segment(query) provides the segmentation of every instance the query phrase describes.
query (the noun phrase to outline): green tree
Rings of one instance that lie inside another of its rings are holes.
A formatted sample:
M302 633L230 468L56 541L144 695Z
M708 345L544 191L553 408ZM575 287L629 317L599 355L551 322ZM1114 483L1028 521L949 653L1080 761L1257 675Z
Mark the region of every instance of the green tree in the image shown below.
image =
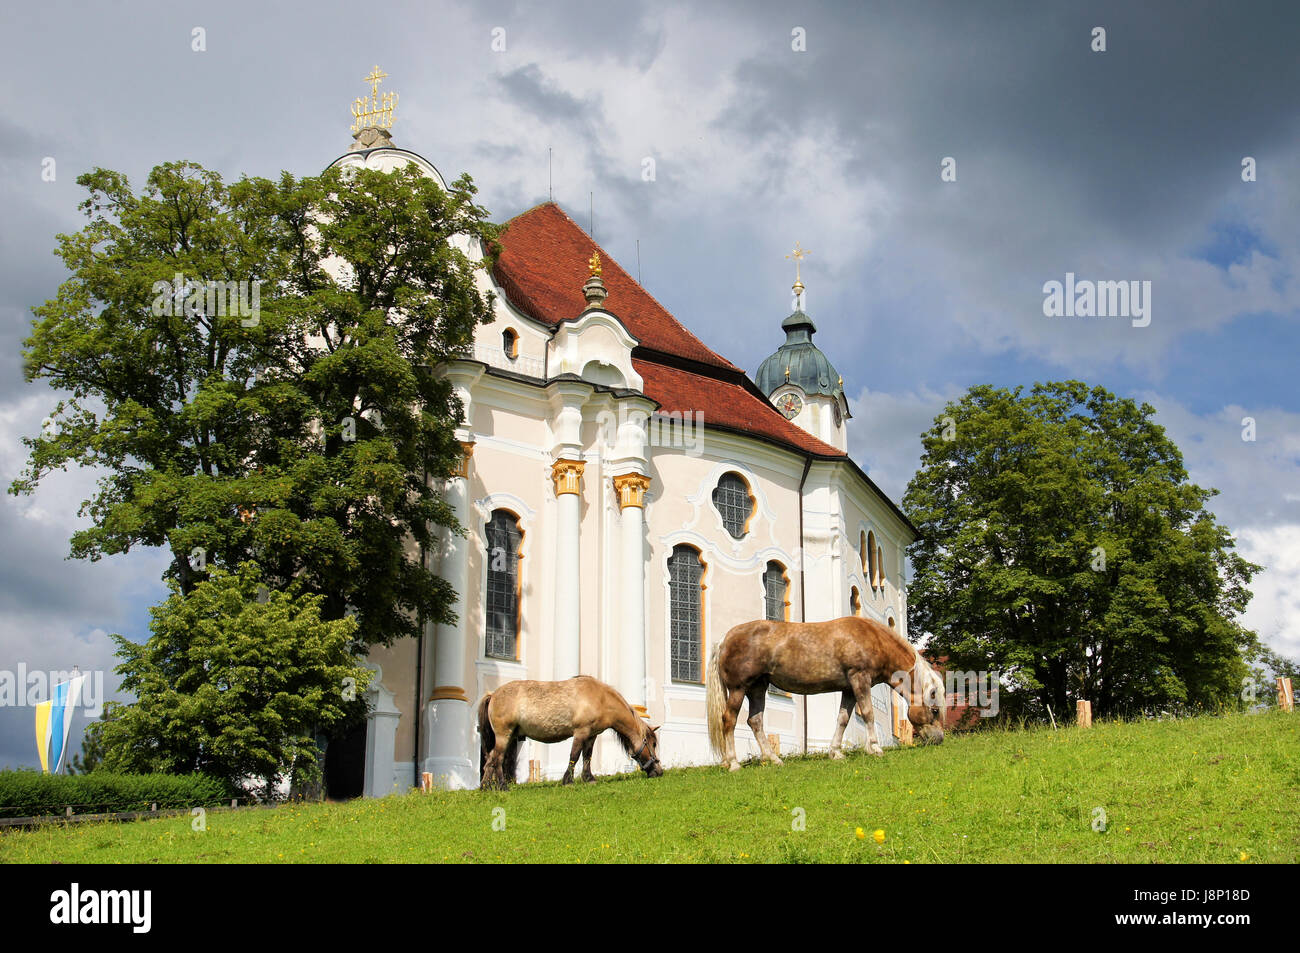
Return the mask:
M1300 664L1294 659L1286 657L1261 643L1256 649L1247 655L1247 660L1250 665L1250 680L1243 690L1243 698L1246 702L1267 704L1274 707L1277 703L1277 682L1279 678L1290 678L1294 689L1300 686Z
M165 575L188 595L218 566L230 569L255 558L272 590L294 585L322 597L322 618L339 619L355 611L363 642L384 644L418 633L421 621L451 622L453 593L416 555L436 531L457 531L453 513L426 479L448 475L460 452L453 435L463 409L435 366L471 345L475 326L491 317L491 299L478 291L476 270L491 265L496 231L473 201L474 185L464 176L445 191L412 166L394 171L332 169L314 178L242 179L232 184L196 164L181 162L156 166L139 195L119 173L98 169L78 178L88 191L85 228L58 238L58 253L72 274L40 308L25 350L27 380L45 380L62 396L41 433L26 440L31 456L10 492L31 492L50 471L77 464L104 470L95 495L82 506L92 524L71 537L71 556L93 560L140 546L166 547L173 556ZM449 239L456 234L486 250L480 267Z
M357 626L351 618L322 622L320 595L267 590L258 565L247 561L232 573L216 568L186 596L173 580L171 598L152 610L151 636L143 645L116 635L123 690L137 694L139 701L119 708L115 717L99 724L104 768L124 772L205 773L236 785L262 779L269 795L281 777L290 776L301 785L320 777L315 734L364 715L363 694L373 673L359 665L352 653Z
M99 720L88 724L84 731L81 752L72 756L68 770L70 774L88 774L100 768L104 755L103 730L106 724L117 717L121 709L121 703L107 701Z
M1011 714L1043 715L1048 704L1059 717L1078 699L1091 700L1095 714L1127 713L1158 706L1206 708L1238 703L1248 655L1259 641L1236 621L1250 599L1249 581L1260 568L1234 553L1234 539L1204 506L1216 492L1189 483L1179 450L1153 420L1156 410L1076 381L1035 385L1029 393L978 385L944 410L923 438L923 460L905 495L904 507L922 534L909 550L915 578L909 588L909 623L915 631L933 633L932 648L958 670L1000 671L1006 679L1000 705Z

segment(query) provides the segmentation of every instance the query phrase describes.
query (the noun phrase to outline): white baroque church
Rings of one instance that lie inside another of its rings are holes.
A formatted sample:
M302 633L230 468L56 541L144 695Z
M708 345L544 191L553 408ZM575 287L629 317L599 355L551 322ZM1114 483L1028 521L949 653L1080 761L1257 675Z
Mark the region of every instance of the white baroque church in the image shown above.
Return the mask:
M417 785L426 771L439 786L462 790L478 786L477 700L507 681L564 679L581 673L609 682L659 730L665 766L713 763L705 723L705 661L713 643L738 623L762 617L814 622L858 613L907 632L903 553L917 532L901 511L846 453L849 412L843 381L812 339L816 326L800 306L772 332L776 349L753 378L703 343L609 256L555 202L543 203L515 217L505 225L497 265L480 273L480 290L496 292L494 321L478 328L472 355L442 367L465 406L460 471L441 488L469 535L446 534L429 563L459 593L456 624L427 626L421 637L369 650L371 711L364 733L364 794L378 796ZM765 724L782 752L827 749L835 723L838 695L790 696L772 689ZM383 128L358 131L353 149L333 164L389 170L411 163L446 188L442 176L426 158L394 146ZM567 766L569 744L527 742L520 748L520 778L558 778ZM900 730L902 699L881 684L874 695L883 743ZM609 732L596 743L597 774L635 769ZM736 738L741 758L758 753L742 710ZM483 257L477 242L458 236L458 247L475 261ZM866 730L855 715L845 743L862 743Z

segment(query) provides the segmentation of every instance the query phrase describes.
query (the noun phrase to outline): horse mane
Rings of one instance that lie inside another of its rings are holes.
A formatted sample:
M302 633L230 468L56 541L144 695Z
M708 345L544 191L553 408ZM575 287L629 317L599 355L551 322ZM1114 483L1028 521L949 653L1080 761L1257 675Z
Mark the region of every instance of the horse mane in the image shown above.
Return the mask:
M633 754L634 743L632 739L616 728L615 733L619 740L625 753L631 758ZM636 723L640 723L640 718L630 704L627 704L628 712Z
M947 712L946 686L943 677L932 662L924 656L920 648L909 641L901 632L894 628L881 626L878 622L874 628L888 633L900 647L904 647L911 650L915 659L911 668L923 676L927 675L932 676L935 680L936 707L940 708L942 721L946 722ZM920 686L922 693L931 687L928 683Z

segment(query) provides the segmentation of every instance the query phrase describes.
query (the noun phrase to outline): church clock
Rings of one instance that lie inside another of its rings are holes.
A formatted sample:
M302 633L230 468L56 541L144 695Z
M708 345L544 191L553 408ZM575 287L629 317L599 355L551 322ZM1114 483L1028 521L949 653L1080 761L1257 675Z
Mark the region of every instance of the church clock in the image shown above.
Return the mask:
M779 409L787 419L792 419L798 415L802 408L802 401L800 397L793 393L787 393L778 398L776 404Z

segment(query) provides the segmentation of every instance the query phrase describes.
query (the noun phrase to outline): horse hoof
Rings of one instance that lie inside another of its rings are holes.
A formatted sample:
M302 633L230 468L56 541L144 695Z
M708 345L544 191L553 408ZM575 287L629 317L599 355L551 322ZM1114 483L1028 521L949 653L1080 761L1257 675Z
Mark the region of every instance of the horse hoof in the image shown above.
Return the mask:
M883 749L877 744L870 747L870 754L877 756L883 756Z
M735 772L740 770L741 766L739 762L731 762L728 768L730 772Z
M781 758L777 756L773 756L771 759L771 764L774 766L782 766L784 762Z
M843 752L839 749L832 749L830 753L830 758L833 760L844 760L845 756Z

